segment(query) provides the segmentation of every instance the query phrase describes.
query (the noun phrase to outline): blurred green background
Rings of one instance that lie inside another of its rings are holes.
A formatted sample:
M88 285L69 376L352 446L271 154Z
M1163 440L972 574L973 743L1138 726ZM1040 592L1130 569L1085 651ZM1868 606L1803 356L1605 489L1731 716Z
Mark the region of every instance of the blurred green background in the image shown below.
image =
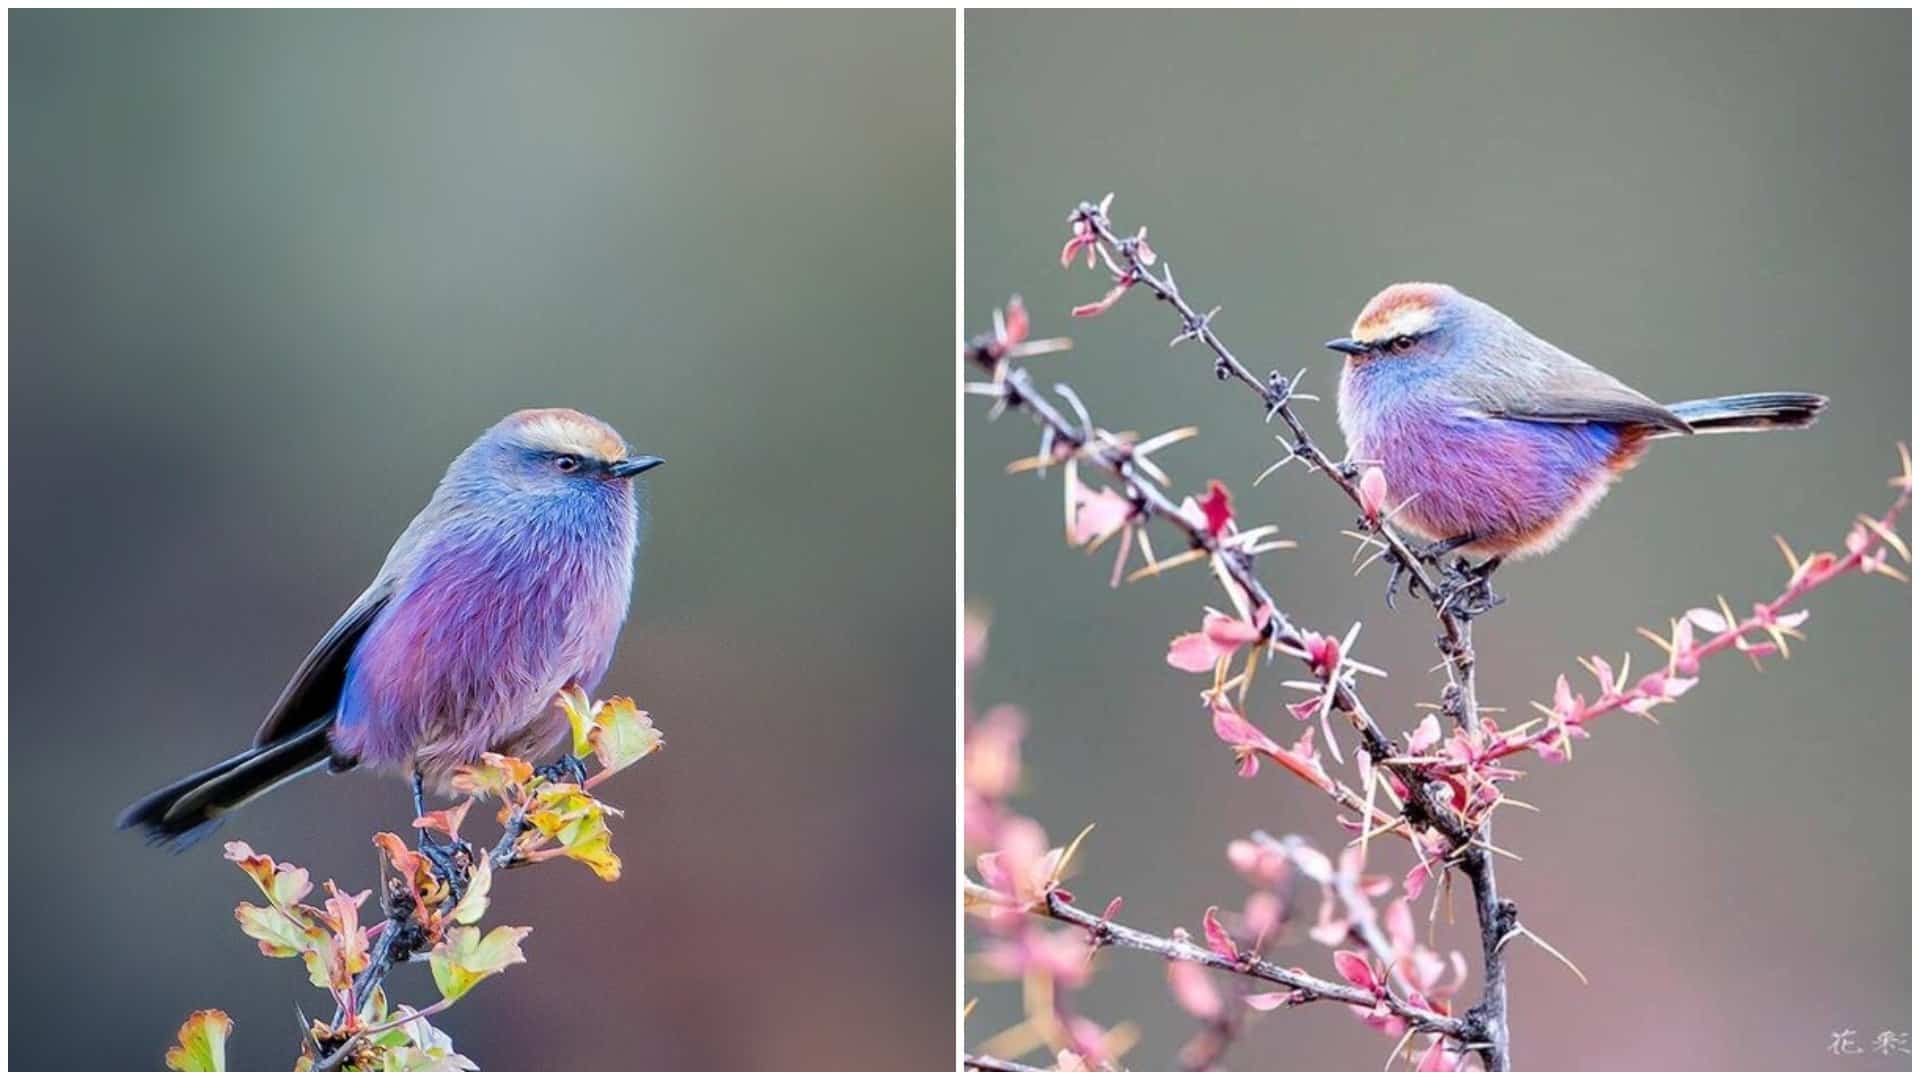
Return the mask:
M1805 548L1838 545L1853 513L1882 510L1910 422L1909 17L1905 12L1810 14L971 14L966 18L966 325L978 330L1012 291L1026 294L1039 335L1072 334L1074 352L1033 362L1044 386L1067 379L1106 425L1151 433L1194 422L1202 436L1158 458L1188 488L1217 475L1235 489L1242 524L1277 522L1302 548L1265 558L1263 574L1305 624L1339 631L1362 619L1361 655L1395 675L1368 698L1391 732L1408 731L1437 691L1430 617L1385 611L1377 569L1358 583L1347 574L1349 506L1324 482L1295 470L1249 486L1279 451L1245 390L1216 384L1197 346L1168 353L1172 313L1137 295L1096 321L1070 322L1067 309L1104 291L1104 275L1057 268L1068 210L1113 189L1119 226L1146 225L1194 303L1225 305L1216 327L1254 370L1309 368L1305 417L1337 453L1336 356L1320 349L1392 280L1445 280L1508 311L1538 333L1664 401L1745 389L1806 388L1832 395L1832 411L1811 433L1659 445L1561 551L1500 573L1509 603L1479 625L1483 702L1523 716L1584 653L1653 655L1633 630L1725 592L1738 610L1785 578L1772 532ZM1832 1032L1908 1031L1910 1012L1910 594L1878 578L1843 581L1812 602L1811 640L1762 676L1730 656L1660 726L1609 716L1568 766L1535 765L1513 791L1545 812L1505 814L1499 842L1527 858L1499 870L1525 921L1585 969L1591 988L1532 947L1512 953L1515 1059L1526 1068L1903 1068L1910 1057L1829 1055ZM1024 808L1062 841L1096 820L1071 887L1094 909L1121 893L1129 921L1163 931L1246 894L1223 858L1227 840L1259 827L1339 844L1323 799L1272 770L1242 782L1194 704L1197 682L1162 663L1167 642L1222 596L1197 570L1108 592L1109 547L1091 559L1062 547L1058 486L1000 472L1036 446L1033 424L1017 415L989 425L976 398L966 416L966 595L994 618L975 702L1014 701L1032 714ZM1378 1068L1391 1046L1335 1007L1312 1006L1259 1021L1226 1061L1232 1068ZM1175 1010L1154 960L1114 954L1077 1005L1098 1021L1141 1024L1133 1068L1165 1068L1194 1025ZM1018 1018L1017 988L975 986L970 1046ZM1291 738L1271 677L1252 715ZM1329 973L1326 950L1307 944L1281 957ZM1405 855L1377 847L1374 866L1402 873Z
M671 462L652 477L653 521L622 646L602 691L632 693L666 731L669 749L611 785L626 876L609 886L566 864L501 882L490 918L532 925L527 964L477 991L444 1018L460 1049L488 1068L940 1068L952 1048L952 384L953 42L951 13L778 14L33 13L11 17L12 596L10 1012L14 1068L155 1068L188 1010L217 1005L235 1015L234 1065L285 1068L296 1050L294 1007L324 1004L296 964L262 959L231 916L252 887L219 853L234 838L358 889L374 879L370 834L409 818L404 785L376 775L307 779L246 810L213 841L176 858L110 829L119 807L165 780L242 747L300 656L362 587L453 456L490 423L519 406L574 405ZM425 1003L432 984L423 966L396 976L400 1000Z

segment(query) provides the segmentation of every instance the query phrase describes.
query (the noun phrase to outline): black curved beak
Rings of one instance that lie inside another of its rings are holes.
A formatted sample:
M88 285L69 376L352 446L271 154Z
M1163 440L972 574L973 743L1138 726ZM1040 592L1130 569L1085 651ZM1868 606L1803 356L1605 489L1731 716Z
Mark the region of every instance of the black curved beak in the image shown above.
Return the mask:
M1365 355L1369 350L1367 346L1350 338L1334 338L1324 344L1326 348L1351 356L1358 356Z
M610 475L617 478L629 478L645 472L665 463L665 458L649 455L639 455L610 463L607 470Z

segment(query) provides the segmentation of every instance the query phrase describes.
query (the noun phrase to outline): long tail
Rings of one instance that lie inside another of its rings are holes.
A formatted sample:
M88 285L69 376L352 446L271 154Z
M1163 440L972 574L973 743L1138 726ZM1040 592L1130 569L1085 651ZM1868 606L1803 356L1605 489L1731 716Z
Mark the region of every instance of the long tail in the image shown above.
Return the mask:
M1796 392L1763 392L1731 395L1669 404L1666 408L1689 424L1696 433L1782 429L1800 429L1810 427L1829 401L1824 395Z
M250 749L168 785L123 810L117 822L119 828L141 827L151 843L180 851L207 837L227 814L286 781L327 763L330 755L328 736L333 718L327 717L278 741Z

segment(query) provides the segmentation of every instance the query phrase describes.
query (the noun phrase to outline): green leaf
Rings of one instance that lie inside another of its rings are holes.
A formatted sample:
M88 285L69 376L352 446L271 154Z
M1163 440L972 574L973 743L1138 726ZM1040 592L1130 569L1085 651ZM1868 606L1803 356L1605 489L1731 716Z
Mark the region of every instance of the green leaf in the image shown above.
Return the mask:
M165 1065L172 1071L216 1072L226 1070L226 1040L232 1029L232 1022L225 1012L215 1009L193 1012L177 1032L177 1044L165 1054Z
M525 960L518 943L531 931L526 927L497 927L483 937L477 927L461 926L451 929L430 955L430 966L437 986L447 1001L456 1001L484 979Z

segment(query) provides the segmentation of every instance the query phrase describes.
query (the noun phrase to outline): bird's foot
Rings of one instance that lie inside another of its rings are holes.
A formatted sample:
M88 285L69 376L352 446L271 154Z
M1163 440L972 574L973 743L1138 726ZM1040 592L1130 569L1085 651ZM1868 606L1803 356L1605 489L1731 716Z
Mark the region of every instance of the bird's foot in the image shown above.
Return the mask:
M1505 597L1494 593L1491 588L1492 573L1499 567L1500 559L1495 557L1475 567L1463 559L1456 560L1452 566L1444 568L1439 586L1441 590L1439 605L1443 610L1464 621L1478 617L1505 602Z
M536 770L536 775L551 782L565 782L584 786L587 776L584 760L571 754L563 754L558 760Z
M1473 534L1469 533L1434 541L1427 544L1414 546L1412 550L1415 556L1420 562L1431 566L1438 570L1445 571L1444 560L1447 555L1462 547L1474 542L1476 538Z
M1385 595L1386 604L1390 610L1396 610L1396 599L1402 582L1405 581L1408 595L1417 595L1421 578L1417 575L1411 573L1408 564L1390 550L1387 555L1390 570Z

